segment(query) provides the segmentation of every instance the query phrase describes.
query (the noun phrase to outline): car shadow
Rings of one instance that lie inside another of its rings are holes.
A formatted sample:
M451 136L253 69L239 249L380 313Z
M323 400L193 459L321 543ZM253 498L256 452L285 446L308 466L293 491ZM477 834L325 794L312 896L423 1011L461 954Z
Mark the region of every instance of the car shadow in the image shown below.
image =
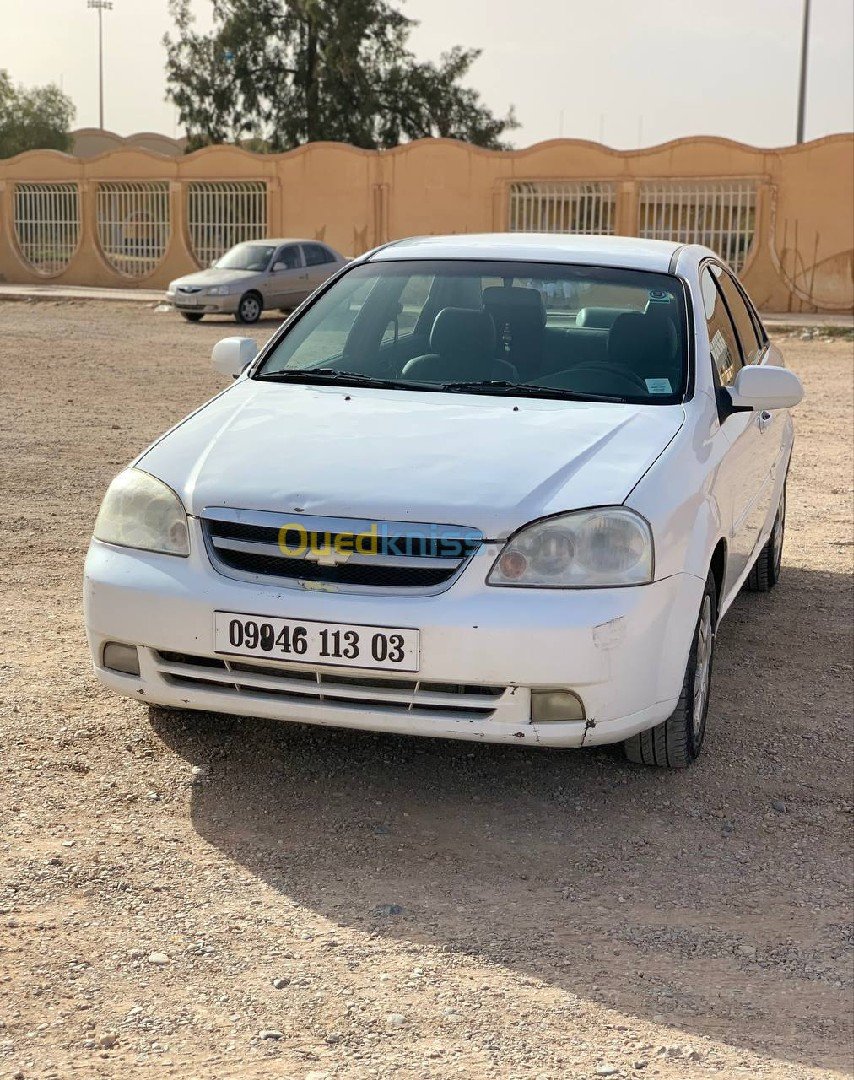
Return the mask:
M288 898L347 928L463 954L519 972L620 1012L805 1065L846 1068L852 968L844 952L849 842L840 806L848 799L850 777L840 764L850 702L849 581L844 575L786 567L784 582L773 594L739 596L720 631L706 753L695 768L674 774L630 765L613 749L562 752L377 735L184 712L151 711L153 730L173 751L208 770L207 782L193 785L192 822L200 837Z

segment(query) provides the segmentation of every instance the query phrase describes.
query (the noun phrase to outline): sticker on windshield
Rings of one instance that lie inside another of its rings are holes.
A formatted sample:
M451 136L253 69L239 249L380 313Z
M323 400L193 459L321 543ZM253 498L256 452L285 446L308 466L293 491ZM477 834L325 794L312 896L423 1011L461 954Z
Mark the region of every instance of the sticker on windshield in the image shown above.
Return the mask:
M671 299L671 294L667 291L655 289L650 289L648 295L648 300L652 303L670 303Z
M665 378L647 378L645 381L647 389L650 394L672 394L672 387L669 379Z

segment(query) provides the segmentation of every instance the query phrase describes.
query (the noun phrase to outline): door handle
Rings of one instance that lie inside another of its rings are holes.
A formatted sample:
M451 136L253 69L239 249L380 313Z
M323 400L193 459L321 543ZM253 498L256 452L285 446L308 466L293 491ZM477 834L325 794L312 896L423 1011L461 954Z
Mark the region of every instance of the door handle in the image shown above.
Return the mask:
M767 410L765 411L761 411L758 418L758 424L760 432L764 432L772 422L774 418L773 413Z

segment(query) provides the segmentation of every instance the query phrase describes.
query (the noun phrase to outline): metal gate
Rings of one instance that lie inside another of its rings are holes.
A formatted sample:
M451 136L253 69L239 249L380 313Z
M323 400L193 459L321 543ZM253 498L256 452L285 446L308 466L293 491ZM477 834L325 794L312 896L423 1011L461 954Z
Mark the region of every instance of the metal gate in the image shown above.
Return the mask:
M78 245L80 232L79 197L77 183L16 183L14 189L14 230L18 248L22 257L33 270L44 276L52 276L61 273L68 265Z
M616 195L614 183L590 181L529 182L515 182L510 187L509 231L571 233L585 235L614 233Z
M107 261L119 272L131 278L143 278L154 271L165 253L169 241L171 225L169 181L150 182L103 182L98 184L96 208L98 242Z
M755 234L756 220L756 181L647 181L641 184L639 206L639 236L646 238L701 244L715 250L737 273L743 268Z
M242 241L264 238L267 233L267 186L265 182L249 181L192 181L187 186L187 218L191 250L200 266L207 266L231 247Z

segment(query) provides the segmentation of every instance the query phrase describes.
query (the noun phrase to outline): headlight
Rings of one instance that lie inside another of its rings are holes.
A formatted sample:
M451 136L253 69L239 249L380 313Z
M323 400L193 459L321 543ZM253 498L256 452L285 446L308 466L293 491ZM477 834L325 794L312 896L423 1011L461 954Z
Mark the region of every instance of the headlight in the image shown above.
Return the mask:
M525 527L506 544L487 577L487 583L491 585L554 588L575 588L635 585L651 582L653 574L653 543L650 525L634 511L619 507L569 513L537 522Z
M230 292L230 287L226 285L209 287L206 291L208 295L216 296L219 295L226 295Z
M130 468L118 475L111 483L104 498L94 526L94 537L102 542L173 555L186 556L190 553L186 513L178 496L165 483L138 469Z

